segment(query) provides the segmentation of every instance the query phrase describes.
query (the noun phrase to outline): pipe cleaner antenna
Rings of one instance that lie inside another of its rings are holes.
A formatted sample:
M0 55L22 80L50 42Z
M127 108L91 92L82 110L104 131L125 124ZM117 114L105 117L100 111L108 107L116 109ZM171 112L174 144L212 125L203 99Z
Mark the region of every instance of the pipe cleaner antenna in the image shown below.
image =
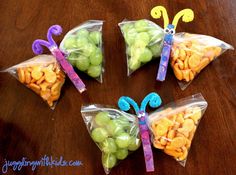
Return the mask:
M121 96L118 102L118 106L121 110L125 111L129 111L131 106L134 108L136 114L138 114L139 110L138 104L132 99L130 97L124 96L122 98Z
M153 92L153 93L148 94L143 100L141 104L141 106L140 110L146 112L146 108L149 103L149 105L150 107L155 108L159 107L161 105L162 101L159 95Z
M194 17L194 13L192 9L184 9L180 11L175 15L175 16L172 22L173 27L174 25L175 31L177 26L177 25L181 17L182 17L182 21L187 23L193 21Z
M166 7L161 6L158 6L154 7L151 11L151 15L154 19L158 19L162 17L160 16L163 16L164 24L164 28L165 28L167 27L169 23L169 19L168 14L165 8Z

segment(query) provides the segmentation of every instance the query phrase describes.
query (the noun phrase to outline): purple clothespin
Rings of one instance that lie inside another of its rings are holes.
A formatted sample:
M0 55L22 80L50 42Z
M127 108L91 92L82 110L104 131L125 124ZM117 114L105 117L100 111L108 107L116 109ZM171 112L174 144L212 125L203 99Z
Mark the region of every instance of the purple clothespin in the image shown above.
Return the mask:
M136 114L139 121L139 126L140 134L142 142L146 169L147 172L153 172L154 170L154 163L152 150L151 146L149 129L146 121L148 117L148 112L147 114L146 109L147 105L151 106L152 108L156 108L160 106L162 102L161 98L160 97L157 93L150 93L144 98L141 104L140 109L137 103L132 99L130 97L124 96L123 96L119 99L118 104L119 108L123 111L128 111L132 105L133 109L134 108Z
M67 61L65 57L58 47L58 46L55 41L54 42L53 35L59 36L62 32L62 27L59 25L52 25L48 30L47 37L48 41L47 41L40 39L35 40L32 45L32 49L34 53L38 55L43 53L43 46L47 47L56 58L59 63L64 71L70 79L76 88L80 93L84 92L86 89L85 85L80 78L76 73L73 68L71 64Z

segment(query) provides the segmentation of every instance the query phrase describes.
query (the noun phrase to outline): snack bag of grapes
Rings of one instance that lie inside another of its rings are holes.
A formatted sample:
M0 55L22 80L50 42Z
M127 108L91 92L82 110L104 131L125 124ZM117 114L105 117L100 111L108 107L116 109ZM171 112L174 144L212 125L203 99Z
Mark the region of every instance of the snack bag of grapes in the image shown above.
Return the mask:
M61 89L65 81L65 75L61 68L57 62L56 58L51 55L38 55L33 58L11 67L3 71L9 73L17 79L23 84L29 88L37 94L49 105L51 109L54 109L57 102L59 98L61 93Z
M141 143L139 135L139 130L137 118L135 116L113 108L105 107L98 105L90 105L88 106L84 106L80 109L85 123L90 134L92 138L102 152L102 164L104 168L106 174L109 174L110 170L115 166L122 160L123 160L132 152L138 149Z
M152 133L152 142L154 147L163 150L167 154L171 156L183 166L185 165L190 148L194 135L201 119L207 107L207 103L201 94L196 94L191 96L166 105L156 111L149 116L148 120L148 124L150 129Z
M126 20L118 24L125 40L126 46L127 69L127 72L128 76L143 65L151 61L151 60L160 56L163 44L164 32L162 28L156 24L151 21L145 19L134 21L128 21Z
M72 66L83 72L102 83L102 74L104 71L104 57L103 53L102 34L102 29L103 21L93 20L89 20L82 24L69 31L65 36L64 38L60 44L60 49L65 55Z
M182 33L178 33L174 35L170 61L172 67L175 75L179 81L179 85L183 91L190 83L205 67L219 56L229 49L233 49L232 46L220 40L210 36L196 34Z

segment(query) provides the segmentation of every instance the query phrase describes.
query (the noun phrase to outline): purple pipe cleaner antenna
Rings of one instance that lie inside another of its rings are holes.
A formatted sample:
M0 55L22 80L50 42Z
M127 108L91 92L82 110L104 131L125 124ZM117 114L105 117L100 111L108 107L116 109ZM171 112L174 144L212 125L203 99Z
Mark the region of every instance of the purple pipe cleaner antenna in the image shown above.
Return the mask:
M43 52L43 46L47 47L56 58L57 60L60 64L65 73L66 73L74 85L80 93L81 93L86 90L85 85L80 78L76 73L73 68L71 64L67 61L65 57L60 50L57 45L53 38L53 35L59 36L62 32L62 27L59 25L52 25L48 30L47 37L48 41L47 41L40 39L35 40L32 45L32 49L33 51L36 55L44 53Z

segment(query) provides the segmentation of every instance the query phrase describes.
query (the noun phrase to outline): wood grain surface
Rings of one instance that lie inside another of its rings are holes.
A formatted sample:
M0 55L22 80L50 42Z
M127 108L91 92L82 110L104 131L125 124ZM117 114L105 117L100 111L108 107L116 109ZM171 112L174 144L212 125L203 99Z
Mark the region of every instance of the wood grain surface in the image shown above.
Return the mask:
M194 21L188 24L180 22L176 32L185 31L195 33L210 35L236 46L236 0L193 0L189 1L185 0L80 0L59 0L55 1L45 0L1 0L0 5L0 66L1 70L26 60L34 56L30 46L36 38L45 38L48 27L54 24L60 24L64 30L63 35L72 28L89 19L96 19L105 20L103 31L103 37L106 62L105 66L104 83L100 84L84 75L82 77L87 86L87 92L81 96L67 78L61 97L53 112L38 96L21 84L8 73L0 73L0 169L6 160L19 160L26 156L29 160L37 160L46 155L58 157L62 156L67 160L81 160L84 165L77 167L39 167L33 172L30 167L25 167L19 172L15 172L9 169L7 174L12 175L18 174L23 175L100 175L105 174L101 162L101 153L90 137L80 113L81 104L93 103L104 104L116 106L118 98L123 95L127 95L140 102L144 96L150 92L154 91L160 94L163 100L163 104L197 93L201 92L207 101L209 105L196 133L185 168L180 165L172 158L157 149L153 149L156 169L155 173L145 173L145 167L142 148L132 154L111 171L111 175L141 175L145 174L154 175L231 175L236 174L236 72L236 56L235 51L228 51L204 69L185 91L181 90L172 71L169 66L166 82L160 83L155 80L159 59L151 62L129 77L126 76L126 69L125 46L123 38L117 24L126 18L132 20L145 18L153 21L163 27L163 20L155 21L150 16L150 9L157 5L164 5L172 18L180 10L188 7L194 9L195 15ZM62 35L55 38L58 43L63 39Z

